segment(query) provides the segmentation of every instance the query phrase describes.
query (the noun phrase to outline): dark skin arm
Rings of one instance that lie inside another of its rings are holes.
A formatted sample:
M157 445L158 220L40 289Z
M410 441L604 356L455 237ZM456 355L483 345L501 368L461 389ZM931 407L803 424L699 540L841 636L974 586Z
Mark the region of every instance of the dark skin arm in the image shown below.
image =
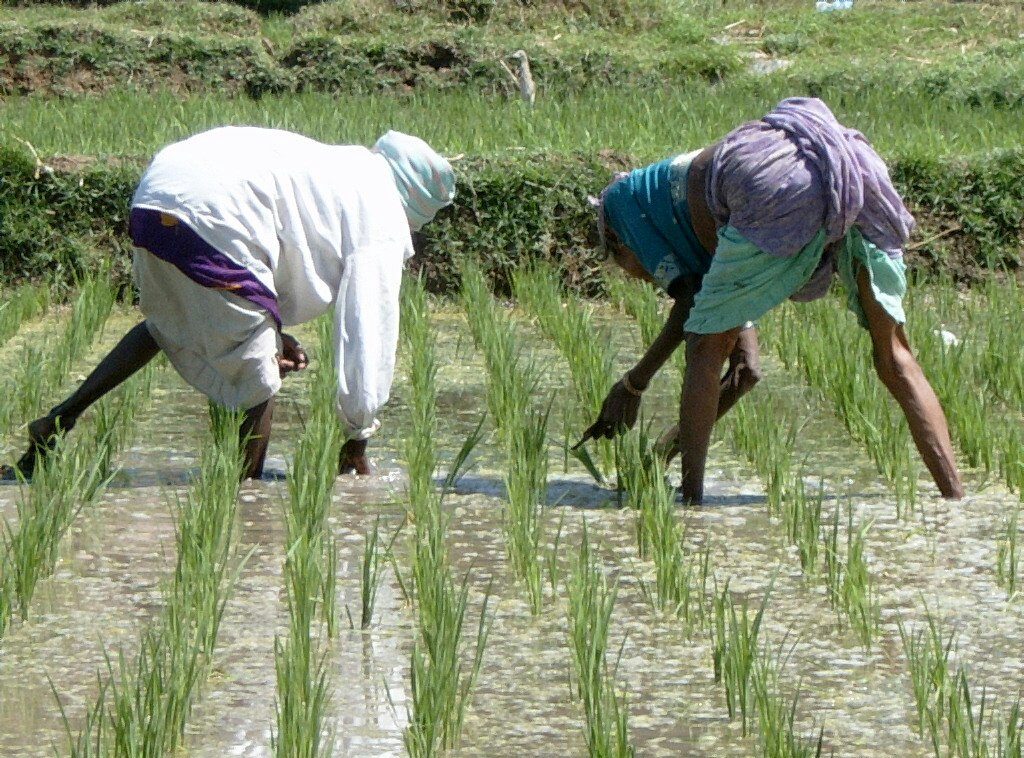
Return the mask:
M875 300L867 271L861 267L857 277L859 298L867 318L872 341L874 365L880 379L899 404L907 419L912 436L925 464L943 496L950 499L961 499L964 495L964 490L956 464L945 415L931 386L913 355L903 327L895 322Z

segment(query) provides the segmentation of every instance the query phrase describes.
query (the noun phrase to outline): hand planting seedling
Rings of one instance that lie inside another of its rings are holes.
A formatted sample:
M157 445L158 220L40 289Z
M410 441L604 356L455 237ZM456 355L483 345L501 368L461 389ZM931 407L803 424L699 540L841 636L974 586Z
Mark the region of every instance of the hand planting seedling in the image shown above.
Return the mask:
M820 99L794 98L783 101L762 120L738 127L718 144L617 176L595 201L604 248L628 275L656 284L675 300L666 324L638 363L613 386L584 437L611 437L635 424L640 400L652 377L685 341L686 371L680 407L678 446L682 461L682 496L690 503L702 502L707 452L713 425L759 378L757 334L751 324L788 297L802 302L823 297L836 270L849 294L849 305L870 333L878 376L904 409L916 444L943 496L957 499L963 494L944 414L907 344L901 300L906 287L902 254L914 222L890 182L885 165L860 134L843 128ZM805 171L806 151L814 156L815 171ZM776 150L777 159L763 160L768 150ZM764 197L749 195L753 185ZM774 190L785 180L787 192Z
M448 162L418 138L396 132L387 132L372 148L329 146L283 130L225 127L204 132L162 149L148 166L133 196L128 228L135 248L133 269L145 320L133 327L70 397L30 425L30 449L5 475L31 477L37 460L48 452L55 436L72 428L85 409L163 352L188 383L219 405L246 411L240 431L246 441L246 477L262 477L274 406L283 375L305 368L307 357L296 340L282 331L283 324L301 324L333 308L338 366L337 412L346 440L338 460L339 473L369 474L365 441L380 427L376 414L389 395L398 336L399 289L404 261L413 254L412 232L418 231L455 197L454 174ZM88 330L89 318L72 320L69 328Z

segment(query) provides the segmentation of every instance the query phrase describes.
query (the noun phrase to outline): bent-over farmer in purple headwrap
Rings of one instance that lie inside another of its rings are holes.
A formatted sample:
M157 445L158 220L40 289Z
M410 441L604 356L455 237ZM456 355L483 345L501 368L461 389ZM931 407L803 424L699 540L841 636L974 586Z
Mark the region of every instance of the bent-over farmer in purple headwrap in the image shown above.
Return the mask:
M333 307L338 371L337 412L347 438L339 460L339 473L368 474L367 439L380 427L375 413L388 400L397 350L400 283L404 262L414 254L411 233L418 230L455 197L454 173L449 163L418 138L390 131L372 147L327 145L287 131L247 127L224 127L201 133L160 151L146 170L131 202L130 234L135 247L133 271L145 320L129 331L72 396L29 425L30 447L15 467L4 467L3 477L31 476L39 457L51 449L56 435L72 428L84 410L163 351L184 380L218 404L245 411L242 429L247 477L262 476L275 398L284 375L304 368L308 360L302 348L282 327L308 322Z
M603 191L599 202L601 236L614 259L628 274L657 284L675 300L664 328L642 358L610 391L596 420L584 437L609 437L636 422L641 396L654 374L684 341L687 359L679 422L661 441L669 458L682 453L682 497L693 504L702 501L707 450L713 424L761 378L755 321L787 298L807 302L823 296L836 272L848 291L847 304L870 334L877 374L902 407L916 444L941 493L950 499L964 496L945 417L936 396L908 346L902 300L907 285L902 254L914 222L892 184L884 163L859 132L842 126L822 101L791 97L762 119L739 126L715 145L620 175Z

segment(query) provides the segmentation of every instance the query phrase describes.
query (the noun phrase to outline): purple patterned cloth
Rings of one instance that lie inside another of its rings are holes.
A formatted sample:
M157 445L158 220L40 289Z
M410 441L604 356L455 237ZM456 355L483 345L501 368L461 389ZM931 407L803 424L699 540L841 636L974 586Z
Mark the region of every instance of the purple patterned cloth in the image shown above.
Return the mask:
M860 132L842 126L823 102L815 98L787 98L760 121L746 123L729 133L717 147L707 174L706 196L711 213L721 225L733 225L745 238L773 256L791 257L806 246L823 226L826 231L827 244L839 241L855 225L867 239L892 258L899 257L915 223L892 184L886 166ZM826 287L835 264L827 246L826 258L810 283Z
M238 264L209 244L180 219L153 209L132 207L129 219L129 233L134 245L175 266L188 277L203 287L229 291L267 310L280 328L282 322L276 296L265 287L249 270Z

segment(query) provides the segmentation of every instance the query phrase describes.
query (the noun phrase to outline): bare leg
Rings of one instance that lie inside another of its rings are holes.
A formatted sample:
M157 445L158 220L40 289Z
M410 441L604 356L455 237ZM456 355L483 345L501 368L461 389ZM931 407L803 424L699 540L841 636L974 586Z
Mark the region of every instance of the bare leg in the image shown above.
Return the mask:
M729 368L721 379L716 420L722 418L735 404L744 395L751 391L761 378L759 350L756 328L748 328L739 332L736 345L729 357ZM668 463L679 453L678 441L679 425L677 424L664 431L656 443L655 447Z
M262 476L271 430L274 405L274 398L272 397L266 401L245 411L240 430L240 438L244 451L245 470L243 474L244 478L258 479Z
M366 456L367 440L349 440L343 445L339 457L339 474L356 474L362 476L368 475L372 473Z
M160 351L144 321L131 329L89 375L72 395L47 413L29 424L29 448L14 467L8 466L0 467L0 478L7 480L15 479L19 471L25 478L31 478L38 460L46 456L54 446L57 435L73 428L86 409L146 365Z

